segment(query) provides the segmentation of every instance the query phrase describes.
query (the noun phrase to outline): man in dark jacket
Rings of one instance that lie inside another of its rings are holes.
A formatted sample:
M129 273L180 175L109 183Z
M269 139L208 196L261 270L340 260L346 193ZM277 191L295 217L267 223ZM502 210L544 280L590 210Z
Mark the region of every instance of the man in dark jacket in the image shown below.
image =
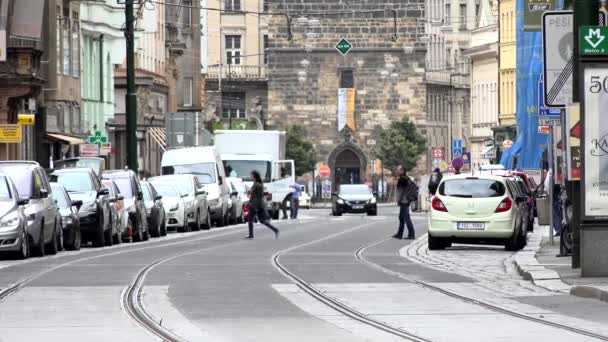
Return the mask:
M442 175L439 168L435 168L434 172L432 173L430 178L429 180L428 189L429 193L433 195L435 194L442 179Z
M397 197L396 199L400 209L399 216L399 223L398 232L393 237L397 239L403 239L404 226L407 226L408 232L407 239L415 239L415 230L410 215L410 209L409 207L411 202L417 199L418 195L418 187L407 175L405 168L401 164L397 169L398 180L397 183Z

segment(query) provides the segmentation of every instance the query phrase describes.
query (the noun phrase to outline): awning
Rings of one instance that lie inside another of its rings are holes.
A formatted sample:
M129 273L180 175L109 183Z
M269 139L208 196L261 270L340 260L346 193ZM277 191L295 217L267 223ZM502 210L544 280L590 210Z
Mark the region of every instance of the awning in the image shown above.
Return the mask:
M60 134L50 133L46 133L47 137L54 140L58 140L65 144L70 145L74 145L83 144L86 142L85 141L79 138L69 136Z
M486 146L481 153L482 160L483 159L494 159L496 156L496 152L495 147L491 145L492 146Z
M147 129L147 132L163 151L166 151L166 129L161 127L151 127Z

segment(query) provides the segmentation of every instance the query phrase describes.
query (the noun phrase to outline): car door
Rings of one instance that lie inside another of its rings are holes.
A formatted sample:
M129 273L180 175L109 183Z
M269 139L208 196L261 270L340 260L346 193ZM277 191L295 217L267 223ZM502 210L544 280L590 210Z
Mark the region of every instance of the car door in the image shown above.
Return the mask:
M45 230L44 231L45 240L49 240L52 236L52 231L54 227L55 221L55 208L54 203L52 197L50 193L50 187L44 185L44 179L39 169L33 169L33 179L34 187L33 196L37 197L38 203L38 209L39 214L44 221L44 226L40 228ZM47 195L45 198L42 194L42 191L47 191ZM53 202L52 206L50 202Z
M196 192L203 188L203 186L200 182L197 177L193 177L195 195L197 203L201 213L203 213L206 219L208 213L207 198L205 194L196 195Z
M141 222L143 227L146 227L144 231L147 231L147 222L146 211L143 198L143 193L140 182L133 173L130 177L131 182L134 193L134 203L136 204L137 212L139 213Z

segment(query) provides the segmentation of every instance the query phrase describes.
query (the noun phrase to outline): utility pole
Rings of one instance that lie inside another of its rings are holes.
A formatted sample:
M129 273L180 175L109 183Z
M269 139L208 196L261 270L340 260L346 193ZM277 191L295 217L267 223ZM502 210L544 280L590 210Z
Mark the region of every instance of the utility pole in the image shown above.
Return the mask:
M134 0L125 0L125 18L126 58L127 66L126 70L127 78L127 91L125 96L126 114L127 149L127 167L137 173L138 169L137 140L137 103L135 79L135 64L134 41Z

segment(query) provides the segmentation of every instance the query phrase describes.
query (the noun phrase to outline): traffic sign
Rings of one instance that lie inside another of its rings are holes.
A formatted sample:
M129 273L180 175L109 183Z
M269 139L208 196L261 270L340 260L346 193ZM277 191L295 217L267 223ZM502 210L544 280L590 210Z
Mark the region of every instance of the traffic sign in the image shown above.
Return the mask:
M543 70L545 90L544 93L544 102L547 107L564 107L572 102L572 74L574 65L573 46L573 11L553 11L551 12L545 12L543 16L542 34L543 52Z
M97 131L96 130L95 135L87 137L87 142L91 144L95 144L99 145L103 143L107 143L108 141L107 136L103 136L101 131Z
M513 145L513 141L511 140L507 139L503 141L503 146L505 149L509 149Z
M352 48L353 47L351 43L347 40L343 38L342 38L335 47L342 55L346 55Z
M99 150L99 154L102 155L109 155L111 152L111 143L102 143L100 146Z
M462 146L462 140L458 139L457 140L453 140L452 147L452 153L453 157L457 157L462 155L463 151Z
M551 130L551 126L538 126L538 133L541 134L549 134L550 130Z
M559 122L561 115L561 108L546 108L544 100L544 86L543 77L541 74L538 84L538 115L539 123L541 119L556 118Z
M84 157L98 156L99 154L99 146L96 144L80 144L79 147L79 156Z
M459 157L455 158L451 163L453 167L457 169L461 169L464 165L464 161L463 158Z
M589 26L585 27L581 27L579 31L579 50L581 55L608 55L608 27L596 26Z
M328 177L330 174L330 168L326 165L320 165L319 168L319 175L322 177Z
M34 125L35 121L35 117L34 114L18 114L18 124L23 125L30 125L28 126Z
M432 154L433 158L438 160L443 159L444 155L444 153L443 148L439 148L436 147L432 148Z
M448 164L447 162L442 160L440 164L439 165L440 170L443 171L447 170L448 168Z
M6 124L4 125L0 125L0 143L22 143L22 129L20 125L16 124Z

